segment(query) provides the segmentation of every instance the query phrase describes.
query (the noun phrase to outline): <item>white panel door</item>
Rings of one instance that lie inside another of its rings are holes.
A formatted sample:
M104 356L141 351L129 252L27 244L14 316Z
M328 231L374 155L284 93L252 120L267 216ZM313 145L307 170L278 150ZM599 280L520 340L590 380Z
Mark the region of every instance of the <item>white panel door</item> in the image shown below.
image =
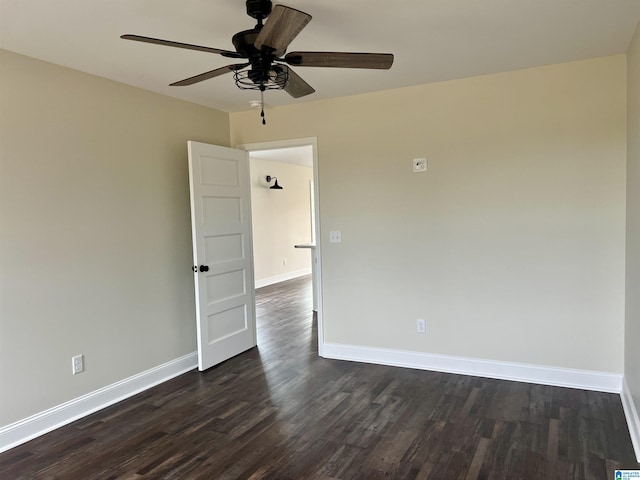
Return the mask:
M199 370L205 370L256 345L255 312L255 298L253 274L253 262L248 152L224 147L189 141L189 173L191 196L192 239L193 243Z

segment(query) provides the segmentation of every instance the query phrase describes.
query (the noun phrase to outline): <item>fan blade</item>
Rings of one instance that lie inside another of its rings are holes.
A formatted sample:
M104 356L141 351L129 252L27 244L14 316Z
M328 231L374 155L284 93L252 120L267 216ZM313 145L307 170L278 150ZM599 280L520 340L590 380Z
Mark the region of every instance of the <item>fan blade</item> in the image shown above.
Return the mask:
M284 53L291 42L309 22L312 17L308 14L292 8L281 5L276 5L269 16L254 43L255 48L262 50L264 49L276 56L280 56Z
M286 55L284 59L288 64L298 66L324 67L347 68L384 69L388 69L392 66L394 58L393 54L371 53L314 52L291 52Z
M213 53L222 55L226 57L235 58L244 58L244 56L236 52L214 48L165 40L142 36L129 34L120 36L123 39L166 46Z
M294 98L298 98L314 93L315 91L313 88L290 68L286 67L288 68L288 78L287 83L284 90Z
M232 64L234 65L229 65L206 72L177 82L171 83L170 86L186 86L190 85L225 74L245 67L250 64Z

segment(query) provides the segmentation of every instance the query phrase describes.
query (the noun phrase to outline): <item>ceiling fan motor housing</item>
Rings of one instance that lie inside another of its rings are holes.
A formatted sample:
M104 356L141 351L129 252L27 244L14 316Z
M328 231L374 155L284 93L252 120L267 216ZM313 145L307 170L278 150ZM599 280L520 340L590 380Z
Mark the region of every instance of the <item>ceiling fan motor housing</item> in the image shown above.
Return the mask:
M254 45L255 40L259 33L259 29L255 29L246 30L236 33L232 38L232 42L237 52L243 55L248 57L258 52Z
M268 81L267 77L271 64L273 60L273 56L265 54L256 49L254 45L255 40L261 29L255 28L250 30L245 30L237 33L233 36L232 41L237 52L246 57L251 65L251 70L248 75L252 82L259 85Z
M272 4L271 0L246 0L246 6L247 14L253 18L259 20L263 20L268 17L271 12L272 8Z

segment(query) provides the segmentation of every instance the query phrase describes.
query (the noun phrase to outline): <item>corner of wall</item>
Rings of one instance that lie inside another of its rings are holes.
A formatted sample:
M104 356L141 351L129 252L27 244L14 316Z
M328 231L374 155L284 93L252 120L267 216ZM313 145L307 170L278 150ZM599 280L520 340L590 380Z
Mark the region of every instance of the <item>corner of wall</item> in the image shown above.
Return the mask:
M640 418L632 397L627 381L623 378L623 386L621 394L621 399L632 443L638 462L640 462Z
M626 269L625 288L624 375L622 398L625 415L638 461L640 461L640 422L638 414L640 407L640 351L637 346L640 341L640 301L636 293L640 287L640 200L640 120L640 24L639 22L627 53L627 147L626 222L626 240L625 263Z

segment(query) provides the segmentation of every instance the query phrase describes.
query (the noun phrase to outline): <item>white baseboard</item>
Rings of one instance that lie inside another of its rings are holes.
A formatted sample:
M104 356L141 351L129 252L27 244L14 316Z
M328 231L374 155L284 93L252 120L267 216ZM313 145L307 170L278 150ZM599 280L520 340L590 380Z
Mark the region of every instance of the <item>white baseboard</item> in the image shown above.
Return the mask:
M74 421L157 385L197 367L197 353L194 352L97 390L11 424L0 428L0 453Z
M631 394L626 378L623 381L623 386L621 394L621 398L626 419L637 460L640 462L640 418Z
M293 271L270 277L255 280L255 289L260 288L277 283L289 280L308 275L311 275L312 272L310 268Z
M616 393L620 393L622 389L622 375L599 372L524 364L460 357L378 348L339 344L325 343L322 350L324 358L328 358L443 372L523 382Z

